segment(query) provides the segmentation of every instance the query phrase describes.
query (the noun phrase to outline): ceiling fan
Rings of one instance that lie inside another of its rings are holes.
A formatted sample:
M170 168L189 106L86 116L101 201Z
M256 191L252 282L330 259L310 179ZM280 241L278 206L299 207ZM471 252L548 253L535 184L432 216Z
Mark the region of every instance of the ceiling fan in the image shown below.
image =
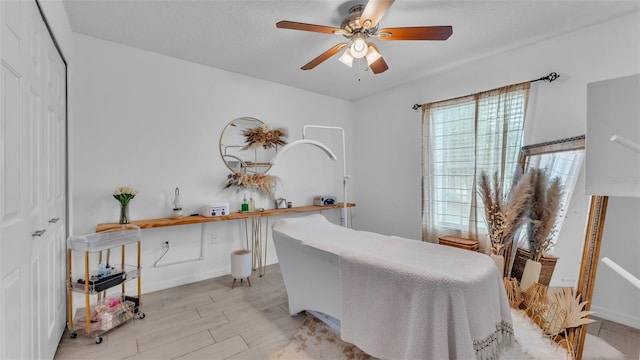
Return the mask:
M367 41L371 38L376 37L383 41L396 40L447 40L452 34L452 26L428 26L388 28L378 29L378 23L394 0L369 0L366 6L357 4L349 10L349 14L342 23L340 28L289 21L281 21L276 24L277 28L289 29L340 35L350 39L346 42L339 43L301 67L302 71L312 69L337 53L344 48L347 48L338 60L351 67L354 59L365 58L368 66L375 75L387 70L388 66L374 43Z

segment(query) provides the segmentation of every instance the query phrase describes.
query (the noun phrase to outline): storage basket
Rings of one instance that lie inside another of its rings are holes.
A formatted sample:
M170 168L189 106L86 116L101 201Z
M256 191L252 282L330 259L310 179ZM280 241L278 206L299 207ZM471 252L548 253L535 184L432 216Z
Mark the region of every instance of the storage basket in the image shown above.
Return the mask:
M479 251L479 241L472 239L461 238L453 236L440 236L439 239L439 244L474 251Z
M558 257L548 254L544 254L540 260L541 268L540 276L537 282L548 287L550 282ZM516 254L511 273L511 277L515 278L519 281L521 280L525 265L527 260L531 258L529 251L523 248L517 248Z

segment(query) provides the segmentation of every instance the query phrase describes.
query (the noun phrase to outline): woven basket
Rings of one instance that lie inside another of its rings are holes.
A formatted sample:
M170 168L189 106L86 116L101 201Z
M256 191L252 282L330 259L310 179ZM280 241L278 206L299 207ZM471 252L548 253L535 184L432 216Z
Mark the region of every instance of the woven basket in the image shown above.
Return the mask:
M540 260L541 266L541 271L538 283L547 286L549 285L558 257L548 254L544 254ZM516 254L511 273L511 277L515 278L519 281L521 280L525 265L527 260L531 258L530 253L528 250L521 248L517 248Z

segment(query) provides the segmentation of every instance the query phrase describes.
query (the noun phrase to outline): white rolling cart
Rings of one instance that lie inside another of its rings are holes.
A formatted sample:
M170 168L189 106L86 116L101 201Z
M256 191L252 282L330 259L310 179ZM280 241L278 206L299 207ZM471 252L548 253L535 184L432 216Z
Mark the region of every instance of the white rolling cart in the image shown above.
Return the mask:
M102 335L136 317L142 319L146 316L140 310L141 303L140 250L141 233L140 228L134 225L127 224L113 230L78 236L72 236L67 240L68 252L68 329L71 338L75 338L78 333L94 338L97 344L102 343ZM73 273L72 266L72 252L84 252L84 273ZM137 249L137 265L125 265L125 251L128 245L135 245ZM83 293L85 298L85 307L77 309L74 317L73 298L73 293ZM137 279L137 296L126 295L125 284L132 279ZM111 250L120 247L121 259L120 264L111 265ZM115 289L120 284L122 293L107 296L107 289ZM98 263L90 267L90 257L96 257L91 253L97 253ZM105 265L98 268L98 264Z

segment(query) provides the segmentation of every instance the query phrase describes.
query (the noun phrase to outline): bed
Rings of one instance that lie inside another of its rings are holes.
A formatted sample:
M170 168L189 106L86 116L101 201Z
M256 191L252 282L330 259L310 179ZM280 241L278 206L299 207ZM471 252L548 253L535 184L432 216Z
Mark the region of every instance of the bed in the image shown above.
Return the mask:
M316 314L339 330L342 339L357 346L374 357L389 359L497 359L502 348L509 347L513 335L511 313L500 275L493 261L486 255L465 250L397 237L349 229L335 225L319 214L301 217L280 219L272 225L274 242L289 300L289 311L292 316L306 310Z

